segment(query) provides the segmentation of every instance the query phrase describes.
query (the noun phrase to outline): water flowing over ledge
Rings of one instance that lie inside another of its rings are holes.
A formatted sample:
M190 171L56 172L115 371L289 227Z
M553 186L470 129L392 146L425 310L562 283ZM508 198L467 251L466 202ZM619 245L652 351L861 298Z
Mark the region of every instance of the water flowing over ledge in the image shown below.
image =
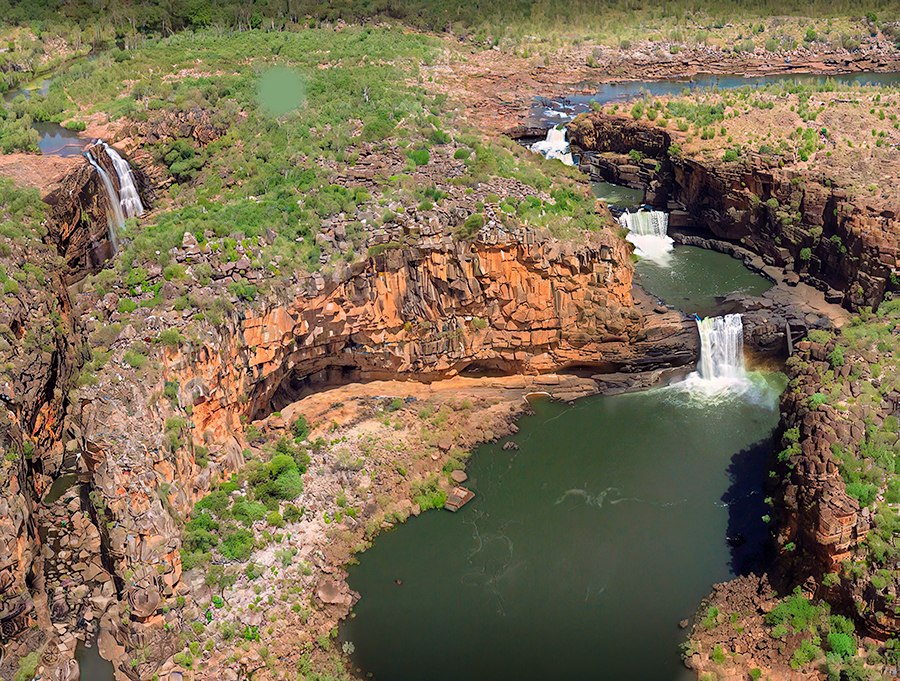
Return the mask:
M633 213L625 212L619 217L619 224L629 231L625 239L635 245L635 252L638 257L650 260L666 268L670 263L670 255L674 247L674 241L667 235L668 221L668 214L662 211L648 210L641 210Z
M729 403L751 403L773 410L777 408L779 396L785 385L780 384L781 375L764 372L747 372L745 368L742 319L740 314L731 314L721 317L696 318L701 344L701 353L697 371L692 373L682 382L666 387L674 401L690 401L720 407Z
M109 226L109 240L113 247L114 253L118 251L117 231L124 229L125 219L142 215L144 210L134 179L134 175L128 162L106 143L101 140L97 140L93 147L84 152L84 156L100 176L109 208L107 215ZM112 163L118 179L120 189L118 192L110 176L91 152L101 146Z
M553 127L548 130L546 140L537 142L530 147L531 150L541 154L546 158L560 160L563 164L571 166L574 164L567 139L567 129Z
M743 326L740 314L730 314L725 316L701 319L697 317L697 324L701 340L701 354L699 370L701 377L708 381L721 378L742 380L746 378L743 349Z

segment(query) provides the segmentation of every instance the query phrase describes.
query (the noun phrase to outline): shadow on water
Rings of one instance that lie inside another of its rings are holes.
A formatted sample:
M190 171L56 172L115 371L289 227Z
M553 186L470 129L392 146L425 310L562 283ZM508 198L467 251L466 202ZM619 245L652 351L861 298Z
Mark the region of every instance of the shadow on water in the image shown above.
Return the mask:
M734 575L744 575L754 572L759 573L767 568L765 548L769 529L763 518L770 510L765 502L764 484L772 448L772 438L765 438L733 455L726 471L730 484L721 501L728 506L727 538L730 549L729 567Z
M76 648L75 658L78 662L80 667L81 677L82 681L112 681L115 675L113 664L100 656L97 646L95 642L89 645L79 642Z

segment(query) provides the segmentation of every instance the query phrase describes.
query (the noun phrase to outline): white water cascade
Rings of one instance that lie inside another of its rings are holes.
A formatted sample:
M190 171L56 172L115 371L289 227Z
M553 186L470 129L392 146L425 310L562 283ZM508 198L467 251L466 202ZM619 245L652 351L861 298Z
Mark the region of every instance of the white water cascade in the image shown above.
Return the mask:
M109 208L107 213L108 221L108 237L115 253L118 251L118 244L116 235L116 231L124 226L125 219L119 199L114 186L109 176L106 172L92 156L89 152L85 152L84 155L91 165L98 173L101 179Z
M130 165L118 153L103 141L97 140L94 146L102 146L112 163L119 181L120 190L118 193L109 175L88 150L83 155L100 176L109 208L107 215L108 219L108 236L114 252L118 251L117 231L124 229L126 218L143 215L144 209L134 181L134 177Z
M567 140L567 130L564 128L551 127L548 131L546 140L532 144L530 148L531 150L541 154L546 158L560 160L563 164L571 166L574 164Z
M134 177L130 164L105 142L100 142L112 162L118 176L120 188L119 200L122 210L127 218L143 215L144 209L134 181Z
M650 260L662 266L669 266L669 255L673 249L673 240L667 235L668 219L668 214L662 211L642 210L634 213L624 212L619 218L620 225L629 231L625 239L634 244L636 254L641 258Z
M701 341L701 352L699 366L700 377L705 381L713 381L719 379L743 381L746 377L743 348L743 326L740 314L730 314L723 317L697 318L697 325Z

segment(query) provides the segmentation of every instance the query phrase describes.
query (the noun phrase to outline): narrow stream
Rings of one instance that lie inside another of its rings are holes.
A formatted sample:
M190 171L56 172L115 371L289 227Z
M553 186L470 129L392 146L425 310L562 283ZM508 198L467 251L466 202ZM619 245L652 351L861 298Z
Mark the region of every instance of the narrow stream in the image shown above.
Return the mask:
M745 77L741 75L723 75L699 74L683 79L666 79L651 81L626 81L618 83L576 85L578 91L561 96L535 98L531 106L529 118L544 125L555 125L567 121L579 113L589 111L591 100L601 104L620 102L644 96L655 97L677 95L684 90L693 91L709 88L732 89L748 86L755 88L763 87L772 83L791 82L812 86L824 84L829 78L839 85L850 86L857 84L869 86L894 87L900 86L900 73L892 72L879 73L870 72L825 75L792 73L767 76ZM587 89L591 94L583 93Z

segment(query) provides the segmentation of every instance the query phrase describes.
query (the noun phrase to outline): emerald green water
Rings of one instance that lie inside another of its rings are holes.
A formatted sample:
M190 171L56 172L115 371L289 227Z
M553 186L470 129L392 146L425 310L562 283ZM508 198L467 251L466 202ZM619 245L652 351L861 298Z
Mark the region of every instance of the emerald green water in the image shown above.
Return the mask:
M615 206L622 209L636 209L642 205L644 197L644 191L620 185L617 185L600 181L602 182L591 182L591 188L595 196L611 206Z
M721 298L736 292L759 296L773 286L771 282L747 269L742 262L722 253L690 246L678 245L666 257L666 266L648 259L642 259L635 263L635 281L667 303L689 314L697 314L701 316L710 316L731 312L721 307Z
M355 645L354 661L363 674L387 681L532 680L595 678L634 681L676 681L691 678L679 659L678 646L685 636L677 622L690 616L713 585L750 566L760 557L765 509L761 488L777 416L777 396L784 385L778 377L757 375L742 391L708 395L696 383L642 393L586 399L570 405L541 401L534 403L535 414L519 421L518 451L502 451L502 442L481 447L470 460L468 486L477 497L457 513L431 511L378 538L350 569L349 584L363 596L342 630L342 639ZM740 534L747 542L732 549L725 538Z

